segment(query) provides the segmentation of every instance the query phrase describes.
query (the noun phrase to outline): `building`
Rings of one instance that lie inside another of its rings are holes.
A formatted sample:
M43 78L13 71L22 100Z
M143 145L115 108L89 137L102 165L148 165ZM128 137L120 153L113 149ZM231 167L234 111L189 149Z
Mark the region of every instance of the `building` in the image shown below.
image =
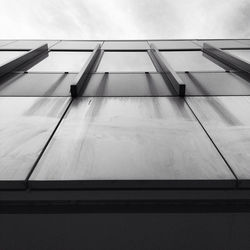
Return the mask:
M0 41L0 249L111 249L204 249L250 249L250 152L250 40L173 40L131 41L46 41L35 40Z

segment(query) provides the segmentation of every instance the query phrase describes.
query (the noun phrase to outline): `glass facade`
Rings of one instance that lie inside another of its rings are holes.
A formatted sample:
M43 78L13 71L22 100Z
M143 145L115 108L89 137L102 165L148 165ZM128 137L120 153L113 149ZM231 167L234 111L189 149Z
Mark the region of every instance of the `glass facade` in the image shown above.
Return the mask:
M152 62L150 58L147 53L148 52L105 52L103 56L99 66L97 70L97 72L149 72L156 71Z
M39 63L30 69L29 72L79 72L84 65L85 63L88 59L91 53L89 52L50 52L48 57L43 60Z
M223 68L220 67L211 61L207 58L205 56L201 51L175 51L167 52L163 51L161 52L170 65L172 66L175 71L223 71Z
M58 189L109 189L140 188L155 189L160 188L169 189L229 189L250 187L250 175L244 164L248 163L248 158L238 150L246 147L245 154L249 151L248 139L249 129L250 77L244 68L236 68L229 59L214 58L201 50L201 40L102 41L49 41L49 50L40 55L30 56L25 62L21 61L21 66L27 63L34 66L26 71L29 65L25 68L20 68L13 59L39 46L43 41L36 40L0 41L0 126L0 189ZM250 53L247 47L248 40L217 40L209 41L212 45L217 46L250 63ZM243 167L238 167L238 154L243 162ZM180 86L185 86L184 95L180 94ZM150 43L154 43L158 50L150 49ZM93 50L99 42L102 47ZM220 65L228 63L227 69ZM225 163L225 158L230 164L231 168ZM206 124L209 131L203 130ZM219 147L224 158L218 152Z
M12 43L7 44L1 47L0 48L0 49L13 50L29 50L34 49L46 43L48 44L48 47L50 47L57 43L59 41L45 40L23 40L21 41L16 41Z
M0 51L0 65L1 65L10 61L11 60L12 60L24 54L26 52L16 51Z

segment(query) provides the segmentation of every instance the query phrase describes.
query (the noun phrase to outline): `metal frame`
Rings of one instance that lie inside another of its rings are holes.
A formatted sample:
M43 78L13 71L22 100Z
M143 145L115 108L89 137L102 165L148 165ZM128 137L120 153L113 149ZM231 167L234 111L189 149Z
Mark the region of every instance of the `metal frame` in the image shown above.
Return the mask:
M183 97L185 96L185 92L186 86L181 79L166 60L157 48L152 42L150 45L150 46L152 53L152 54L162 70L162 71L166 76L169 80L175 90L179 96Z
M48 44L45 44L41 46L28 52L0 66L0 77L7 74L12 72L16 70L23 70L25 67L26 69L27 64L36 63L37 63L37 61L38 57L46 55L48 56Z
M230 53L220 49L208 43L204 43L203 48L203 52L214 58L219 61L226 65L230 66L233 69L241 71L248 73L250 73L250 64L247 62L231 54Z
M80 95L86 85L87 80L91 71L95 65L100 53L101 53L101 44L97 44L97 45L90 56L85 64L74 80L74 82L70 87L71 96L74 98Z

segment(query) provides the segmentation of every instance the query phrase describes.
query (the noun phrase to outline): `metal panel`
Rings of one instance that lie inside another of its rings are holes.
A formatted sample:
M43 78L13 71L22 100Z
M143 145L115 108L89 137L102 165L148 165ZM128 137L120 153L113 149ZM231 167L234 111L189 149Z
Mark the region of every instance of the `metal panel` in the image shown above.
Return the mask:
M76 74L50 74L28 73L24 73L20 74L13 74L5 78L0 80L0 96L48 96L46 97L53 96L70 96L70 86L75 78Z
M31 97L27 98L19 97L1 97L0 100L0 178L0 189L12 189L25 188L25 181L28 174L32 168L39 155L56 126L59 120L69 103L69 98L58 97L56 98L41 98Z
M155 72L156 70L147 52L104 52L102 59L97 70L97 72Z
M145 41L113 41L108 41L103 43L102 49L107 50L145 50L149 49L149 46L147 42Z
M201 47L194 43L190 40L191 41L183 41L175 40L177 41L171 40L165 40L167 41L161 40L163 41L149 41L149 43L154 43L156 45L157 49L162 50L177 50L175 49L182 50L180 49L186 50L201 49Z
M191 97L187 98L189 104L217 146L239 179L239 187L250 187L250 166L249 168L250 157L250 97L243 97Z
M20 40L12 43L10 43L4 46L0 47L1 50L30 50L40 46L43 44L47 43L49 48L58 42L59 41L45 40Z
M8 44L15 41L10 40L0 40L0 47Z
M144 73L124 74L120 73L115 74L115 73L106 74L96 73L97 74L92 74L87 86L82 96L98 96L102 97L107 96L168 96L177 95L170 83L166 84L160 73L150 73L146 74Z
M203 96L210 96L215 95L213 96L226 95L250 95L250 79L248 79L240 73L217 72L203 73L205 72L200 73L196 72L197 73L178 73L181 78L186 85L186 95L194 96L198 95Z
M51 50L94 50L94 49L98 43L102 42L101 41L97 42L98 41L62 41L51 47Z
M31 176L28 183L31 188L154 188L203 188L234 187L235 183L234 177L186 105L184 100L178 97L142 98L114 98L79 98L74 100L59 128L55 134Z

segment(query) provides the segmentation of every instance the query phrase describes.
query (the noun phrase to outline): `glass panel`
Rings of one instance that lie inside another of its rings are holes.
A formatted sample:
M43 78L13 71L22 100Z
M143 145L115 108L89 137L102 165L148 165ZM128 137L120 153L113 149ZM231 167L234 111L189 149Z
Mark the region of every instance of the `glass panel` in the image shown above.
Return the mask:
M170 50L179 49L200 49L202 48L191 41L149 41L150 45L152 43L156 45L158 49L162 50L166 49Z
M4 64L22 55L23 54L27 53L26 52L12 51L0 51L0 65Z
M55 97L51 98L47 97L31 97L27 98L23 97L0 97L0 155L0 176L1 186L0 188L25 188L25 179L35 163L59 121L69 103L70 99L65 97Z
M0 40L0 47L8 44L14 41L8 40Z
M247 47L250 47L250 40L236 40L242 44L247 45Z
M205 57L202 52L198 51L182 51L174 52L176 51L167 52L163 51L161 52L166 59L168 63L172 66L175 71L225 71L220 67Z
M48 57L30 69L29 72L79 72L91 54L91 52L50 52Z
M250 146L250 96L245 96L237 97L233 96L229 97L188 97L187 100L189 104L217 147L239 179L239 186L249 188L250 186L250 167L249 169L250 156L249 152Z
M50 49L55 50L93 50L99 42L100 45L103 42L89 41L63 41L58 43Z
M126 74L117 73L119 74L102 74L98 73L92 75L90 80L82 96L167 96L176 95L176 93L169 82L168 86L164 81L161 74L155 73L147 74L143 73L137 74L136 73L130 74L126 73Z
M81 188L85 187L100 188L124 188L142 187L146 188L157 187L188 187L199 188L203 187L230 186L235 185L235 179L227 166L211 142L182 98L176 97L150 97L90 98L75 99L33 172L29 181L33 188Z
M249 82L238 75L232 73L222 72L213 73L179 73L179 75L182 79L186 85L186 95L200 95L204 96L217 95L250 95L250 86Z
M156 70L150 58L147 53L148 52L105 52L103 56L99 66L97 70L97 72L145 72L156 71Z
M226 50L226 51L235 56L238 57L243 60L248 61L246 62L250 63L250 50Z
M1 49L13 49L19 50L17 49L25 50L29 50L34 49L46 43L48 44L48 47L50 47L56 43L58 41L49 41L45 40L27 41L20 40L6 45L1 47Z
M197 43L203 46L204 41L205 42L210 44L216 47L221 48L239 48L243 47L241 48L247 47L247 46L239 42L236 41L238 40L205 40L203 41L197 41Z
M116 41L118 42L104 42L102 49L109 50L141 50L145 50L149 49L149 46L147 42L141 41L122 42Z
M27 73L22 74L17 74L11 75L7 79L5 78L0 81L0 96L70 96L70 86L72 82L76 75L77 74L57 74L55 73L51 74Z

